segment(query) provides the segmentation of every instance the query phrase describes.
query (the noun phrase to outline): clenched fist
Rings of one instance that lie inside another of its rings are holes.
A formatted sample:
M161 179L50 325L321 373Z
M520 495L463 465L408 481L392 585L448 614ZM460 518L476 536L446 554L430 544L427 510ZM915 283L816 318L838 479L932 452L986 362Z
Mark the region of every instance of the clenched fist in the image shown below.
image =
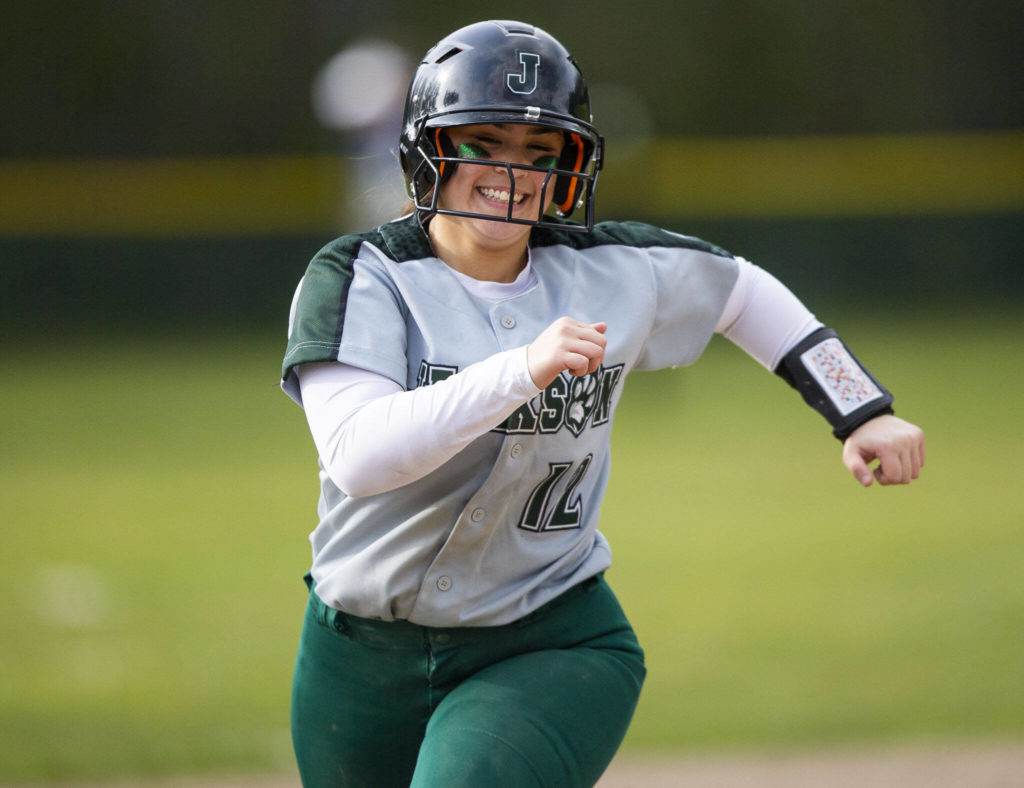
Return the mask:
M529 371L534 382L539 388L545 388L565 369L575 376L582 376L596 371L603 361L607 340L605 336L607 325L602 322L587 324L568 317L560 317L549 326L527 347L527 359Z
M870 420L855 430L845 441L842 456L844 464L863 486L868 487L874 478L883 485L908 484L919 476L925 461L925 444L923 431L917 426L891 415L882 415ZM875 460L880 462L873 472L868 464Z

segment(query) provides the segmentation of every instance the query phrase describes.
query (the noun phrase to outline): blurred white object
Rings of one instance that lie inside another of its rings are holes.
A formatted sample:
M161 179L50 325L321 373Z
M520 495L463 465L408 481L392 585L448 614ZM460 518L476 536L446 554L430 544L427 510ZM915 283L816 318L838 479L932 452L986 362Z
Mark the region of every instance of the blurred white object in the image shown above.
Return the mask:
M387 123L397 114L400 120L406 92L411 74L411 61L403 50L390 42L378 40L367 40L348 47L331 58L322 68L314 80L312 94L314 112L319 122L327 127L343 131L360 130Z
M322 125L338 131L347 189L344 204L340 206L339 229L347 232L365 230L396 217L406 199L405 186L398 163L396 149L407 89L413 72L413 61L401 47L387 41L368 39L349 46L327 61L315 78L312 87L313 112Z

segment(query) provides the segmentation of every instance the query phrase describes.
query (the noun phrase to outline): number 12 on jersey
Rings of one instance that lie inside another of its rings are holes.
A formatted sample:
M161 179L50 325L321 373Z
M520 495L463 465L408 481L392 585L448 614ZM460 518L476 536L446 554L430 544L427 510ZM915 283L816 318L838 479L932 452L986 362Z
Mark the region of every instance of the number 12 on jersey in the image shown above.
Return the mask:
M572 462L558 463L549 463L549 474L534 488L527 501L518 527L536 532L579 528L582 520L582 501L576 490L592 462L593 454L588 454L574 470ZM567 478L568 482L555 504L551 507L550 503L562 478Z

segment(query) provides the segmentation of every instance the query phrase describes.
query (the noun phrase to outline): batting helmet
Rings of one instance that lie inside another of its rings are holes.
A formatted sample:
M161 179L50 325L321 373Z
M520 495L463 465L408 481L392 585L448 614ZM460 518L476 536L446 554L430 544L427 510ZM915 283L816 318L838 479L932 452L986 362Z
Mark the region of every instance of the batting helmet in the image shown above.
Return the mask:
M459 164L473 161L459 157L443 129L457 125L515 123L552 127L562 131L566 140L560 158L547 177L554 178L553 201L558 216L566 217L576 208L586 204L585 226L557 223L569 229L593 228L593 200L597 175L602 165L604 140L592 123L588 90L573 56L554 38L535 26L513 21L484 21L456 30L430 49L416 70L407 98L399 146L400 160L410 198L421 215L440 213L534 225L556 223L542 213L534 219L513 218L511 199L507 216L466 213L442 208L438 206L438 186L451 176ZM513 170L538 170L547 168L492 161L490 165L505 166L514 184Z

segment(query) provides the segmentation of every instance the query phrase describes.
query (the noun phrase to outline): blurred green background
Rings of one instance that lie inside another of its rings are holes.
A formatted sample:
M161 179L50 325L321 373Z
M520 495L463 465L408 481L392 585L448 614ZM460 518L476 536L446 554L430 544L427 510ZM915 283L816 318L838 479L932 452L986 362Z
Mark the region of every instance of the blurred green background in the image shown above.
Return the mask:
M1019 421L1024 237L1024 11L1018 2L847 1L563 3L448 2L443 9L411 2L43 1L7 8L0 30L0 429L0 503L5 537L0 570L0 782L205 773L293 772L287 728L289 682L315 515L316 459L301 412L276 389L289 297L311 254L337 234L388 215L401 188L394 159L395 104L385 99L432 42L464 22L512 16L544 26L573 50L591 85L596 123L608 137L607 165L597 188L598 219L642 218L710 240L775 272L842 334L897 396L897 411L927 429L930 458L925 476L911 488L861 490L846 474L825 424L782 383L718 339L694 368L631 377L614 431L615 472L603 516L616 558L610 576L647 649L651 674L625 749L714 750L1024 737L1024 552Z

